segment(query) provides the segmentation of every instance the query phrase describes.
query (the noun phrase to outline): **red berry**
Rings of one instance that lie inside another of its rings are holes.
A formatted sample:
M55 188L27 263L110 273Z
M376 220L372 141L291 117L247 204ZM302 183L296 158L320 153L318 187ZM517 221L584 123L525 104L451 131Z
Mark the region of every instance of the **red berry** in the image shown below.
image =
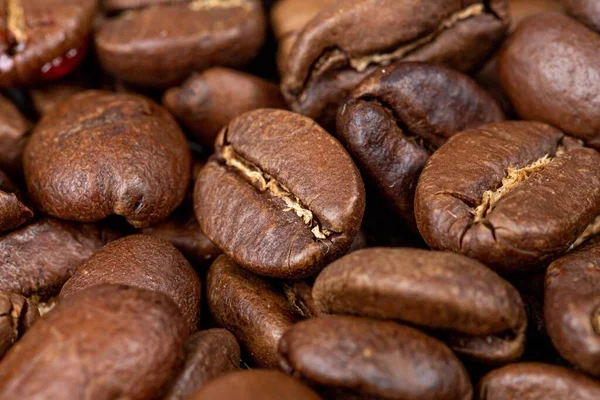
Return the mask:
M81 46L69 50L64 54L45 64L41 70L41 76L42 80L47 81L55 80L66 76L78 67L86 55L88 48L88 41L86 40Z

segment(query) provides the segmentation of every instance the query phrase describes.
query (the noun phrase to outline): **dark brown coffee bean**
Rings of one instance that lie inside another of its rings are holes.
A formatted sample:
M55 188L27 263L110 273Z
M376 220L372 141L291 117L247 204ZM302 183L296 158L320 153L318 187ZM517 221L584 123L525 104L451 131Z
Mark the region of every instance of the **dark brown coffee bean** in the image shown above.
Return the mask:
M155 397L167 382L173 371L180 365L184 355L183 347L187 336L187 327L175 304L163 294L129 287L114 285L101 285L81 292L60 304L32 327L16 345L11 348L0 364L0 398L9 399L42 398L50 400L54 399L77 398L109 399L122 398L142 400Z
M492 124L460 133L449 140L429 159L419 180L415 200L415 212L419 230L428 244L434 249L458 252L477 259L501 273L532 271L543 265L544 261L564 253L578 238L600 213L600 153L592 149L571 145L573 140L552 127L541 123L512 121Z
M187 258L192 262L204 264L208 264L218 256L221 252L201 230L193 210L191 203L182 205L166 220L158 224L141 230L142 233L160 238L170 242Z
M285 296L264 280L238 266L226 256L220 256L210 267L207 277L207 299L211 313L219 325L232 332L246 351L254 364L260 367L277 368L278 364L277 353L277 348L280 338L286 330L302 317L296 308L292 306Z
M519 115L525 119L546 122L556 126L567 133L582 139L590 146L600 149L600 115L597 111L600 107L600 74L596 69L600 62L600 36L567 16L556 13L545 13L526 19L510 38L499 56L499 76L505 90Z
M596 0L561 0L568 14L572 16L595 31L600 32L600 3Z
M295 324L281 339L279 349L282 368L290 374L319 386L331 389L378 398L410 400L415 399L425 400L442 399L471 399L472 389L468 376L462 365L450 349L440 342L412 328L394 323L354 317L322 316Z
M189 338L185 346L186 354L185 363L182 371L172 385L164 399L169 400L184 400L208 382L221 376L238 370L240 363L240 348L234 336L225 329L211 329L195 333Z
M266 28L265 17L260 0L190 0L183 2L167 2L163 0L139 2L140 7L134 7L128 2L119 5L119 9L124 12L115 16L110 16L100 26L96 33L95 39L98 56L103 68L120 80L147 87L167 87L179 83L191 73L215 66L240 66L249 62L256 56L264 40Z
M97 0L8 0L0 3L0 16L2 14L0 42L0 86L4 87L24 85L55 79L66 75L75 69L83 59L96 10Z
M365 205L364 187L357 169L341 145L310 119L287 111L262 109L250 112L235 119L222 132L216 142L216 152L201 172L196 182L195 193L195 211L203 232L232 259L245 268L262 275L284 278L300 278L316 274L329 262L347 252L360 225Z
M441 66L418 63L400 63L379 70L363 81L351 94L351 99L341 107L337 119L337 135L356 161L364 176L368 177L393 208L409 226L416 228L414 217L414 193L419 175L431 153L453 135L463 130L504 119L502 111L493 99L465 75Z
M275 37L277 41L277 62L279 71L283 73L287 59L298 34L320 11L336 1L337 0L279 0L273 6L271 10L270 17L271 23Z
M0 170L0 233L6 232L22 225L33 217L33 211L23 203L18 189L12 182L5 173Z
M544 312L547 331L554 345L563 357L580 369L594 376L600 376L600 292L598 288L600 284L600 237L591 240L587 244L552 263L546 273L544 304Z
M326 126L334 119L338 106L350 90L373 71L394 61L427 61L445 64L462 71L468 71L484 62L503 38L508 28L507 5L505 0L459 2L450 0L434 2L407 0L340 0L320 11L304 28L298 35L287 60L283 75L282 92L293 110L320 121Z
M144 227L166 218L184 198L190 177L191 156L186 140L176 123L166 110L147 99L140 96L94 91L88 91L72 97L49 112L36 127L25 151L24 162L26 180L32 198L43 211L60 218L81 221L97 221L113 214L124 216L129 223L137 227Z
M2 96L0 96L0 169L12 176L17 176L22 173L21 158L26 142L25 136L30 128L30 124L22 115L14 104Z
M6 352L31 326L39 317L39 312L35 303L24 297L14 293L0 292L0 360Z
M87 261L83 263L65 284L60 293L60 299L64 299L87 288L100 284L120 284L160 292L166 295L177 304L188 325L189 331L194 332L198 329L201 295L201 283L199 278L188 262L179 251L168 242L155 237L144 235L132 235L112 242L92 255Z
M63 285L71 276L83 261L108 242L111 237L93 225L86 225L63 222L51 219L42 219L0 237L0 291L17 293L26 297L36 296L42 300L46 300L51 297L57 295Z
M306 281L300 280L293 281L290 281L283 283L283 292L289 303L296 309L297 313L305 318L311 318L321 315L321 311L316 304L312 295L312 288Z
M564 400L568 399L579 400L595 400L600 398L600 383L574 371L553 365L537 363L515 363L493 371L486 375L478 384L477 395L477 400Z
M370 248L351 253L326 267L316 279L313 294L316 303L325 313L342 314L351 314L375 318L392 319L433 330L442 331L441 336L455 352L484 363L494 364L514 361L522 355L525 346L526 316L522 301L516 289L509 283L475 260L456 254L413 249Z
M177 117L199 143L212 150L215 141L220 130L224 127L234 118L246 112L261 108L275 108L286 109L287 106L282 97L278 86L261 78L227 68L212 68L200 74L194 74L179 87L168 90L163 97L163 102L167 109Z
M251 370L249 371L242 371L226 375L210 383L188 398L188 400L214 400L218 399L237 400L249 400L253 399L270 400L318 400L321 398L310 389L294 379L287 376L279 371L257 370Z

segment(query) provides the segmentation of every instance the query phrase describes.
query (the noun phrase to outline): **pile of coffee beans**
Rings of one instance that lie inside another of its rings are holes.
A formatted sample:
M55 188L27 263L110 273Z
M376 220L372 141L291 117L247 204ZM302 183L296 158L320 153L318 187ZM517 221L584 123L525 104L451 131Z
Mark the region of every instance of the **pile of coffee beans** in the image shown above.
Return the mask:
M0 400L376 400L600 400L600 0L5 0L0 2L0 391Z

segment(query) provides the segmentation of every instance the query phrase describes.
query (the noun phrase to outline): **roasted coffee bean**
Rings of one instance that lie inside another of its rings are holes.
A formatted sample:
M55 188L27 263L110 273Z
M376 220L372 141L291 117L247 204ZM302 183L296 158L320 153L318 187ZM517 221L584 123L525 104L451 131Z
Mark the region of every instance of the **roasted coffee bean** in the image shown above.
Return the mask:
M311 286L304 280L286 281L282 286L284 295L285 295L288 301L297 311L297 313L306 318L316 317L321 315L321 311L316 304L313 298Z
M411 249L370 248L351 253L326 267L317 278L313 290L314 301L323 312L337 314L351 314L376 318L396 320L432 330L441 331L440 337L456 352L483 363L495 364L513 361L521 356L525 346L526 316L522 301L515 288L479 262L457 254Z
M33 217L33 211L23 203L18 189L6 174L0 170L0 234L18 227L26 222Z
M262 109L250 112L235 119L220 134L216 143L216 151L199 175L195 190L195 211L203 232L226 254L243 267L261 275L284 278L300 278L316 274L328 263L347 252L360 225L365 205L364 187L359 173L351 159L340 144L310 119L287 111Z
M356 394L378 398L410 400L441 399L471 399L472 389L467 373L460 362L447 346L415 329L394 323L354 317L322 316L295 324L281 339L279 347L281 366L287 372L314 385L346 394Z
M193 210L193 206L186 204L179 208L166 220L156 225L143 229L142 233L160 238L170 242L187 258L192 262L204 264L210 263L213 259L217 257L221 252L201 230Z
M572 16L595 31L600 32L600 3L596 0L561 0L568 14Z
M600 63L600 36L569 17L556 13L544 13L529 18L523 22L507 42L499 57L499 74L502 85L519 115L524 119L541 121L554 125L567 133L583 140L590 146L600 149L600 115L597 111L600 107L600 74L596 68Z
M184 400L211 380L239 369L240 361L240 348L234 336L229 332L223 329L211 329L195 333L189 338L185 346L186 354L185 363L182 371L172 385L164 399L169 400Z
M419 175L431 153L455 133L491 122L502 121L505 117L496 102L467 76L444 67L419 63L400 63L379 70L363 81L351 94L352 99L341 106L337 121L337 135L356 161L364 176L368 177L393 208L410 227L416 228L414 216L414 193Z
M277 368L278 364L277 353L277 347L282 334L302 317L297 308L292 306L285 296L263 279L241 268L226 256L220 256L210 267L207 277L207 299L211 313L219 325L233 333L248 354L252 362L259 367Z
M17 176L21 174L21 158L26 142L25 136L30 128L30 124L19 111L15 105L2 96L0 96L0 169L12 176Z
M216 399L243 400L257 399L266 400L318 400L321 398L310 389L294 379L287 376L279 371L257 370L252 370L248 371L242 371L226 375L208 384L188 398L190 400L212 400Z
M0 41L0 87L24 85L60 78L73 71L83 59L88 45L88 35L90 34L97 7L97 0L8 0L0 3L0 14L2 18Z
M174 120L163 108L140 96L94 91L88 91L72 97L49 112L36 127L26 148L24 156L25 175L31 197L44 212L60 218L81 221L97 221L113 214L124 216L129 223L137 227L144 227L166 218L184 199L190 176L191 155L185 138Z
M591 240L583 246L552 263L546 273L544 304L544 311L547 330L553 344L563 357L572 363L578 368L596 377L600 377L600 289L600 236Z
M0 399L44 398L49 400L71 398L113 399L117 398L146 399L154 397L165 385L173 372L180 364L184 355L184 343L187 337L187 330L185 322L174 303L161 293L117 285L101 285L83 291L64 301L33 326L16 345L11 348L0 364Z
M338 105L359 82L373 71L394 61L427 61L444 64L462 71L468 71L481 65L491 54L503 38L508 28L507 2L503 0L458 2L451 0L433 2L409 0L343 0L335 2L318 13L297 36L283 71L282 93L294 111L304 114L321 122L327 127L334 120Z
M33 105L37 113L41 116L45 115L57 105L69 99L71 96L89 89L89 87L87 87L82 84L74 82L55 82L50 84L33 88L30 93Z
M277 56L277 62L279 71L283 73L287 59L298 34L320 11L336 1L337 0L280 0L276 2L271 10L270 18L275 37L278 43Z
M167 109L176 116L198 142L209 149L212 149L218 134L232 119L246 112L261 108L288 108L282 97L278 86L261 78L226 68L212 68L200 74L194 74L179 87L168 90L163 97L163 102Z
M0 360L6 352L31 326L39 317L39 312L35 304L27 298L14 293L0 292Z
M103 231L93 225L88 225L69 223L51 219L41 219L12 232L0 237L0 291L17 293L26 297L35 296L43 301L58 294L62 286L71 276L83 261L114 237L110 232Z
M600 383L572 370L548 364L534 363L515 363L493 371L486 375L478 384L477 395L477 400L564 400L568 399L579 400L595 400L600 398Z
M416 221L422 236L433 249L454 251L475 258L501 273L527 272L537 270L545 261L566 252L600 213L600 153L592 149L582 147L556 129L542 123L513 121L492 124L460 133L446 142L428 161L418 183L415 200Z
M199 278L188 262L178 250L167 241L155 237L144 235L132 235L112 242L92 255L89 259L80 266L74 274L65 284L60 293L60 299L64 299L87 288L100 284L120 284L164 293L177 304L188 325L190 333L198 329L201 295L201 283Z
M157 88L171 86L184 80L190 73L214 66L241 66L252 60L257 54L264 41L266 26L265 17L260 0L192 0L175 2L160 0L147 0L133 2L108 2L114 11L121 11L119 15L110 16L99 26L95 38L96 48L100 62L107 71L118 79L138 85Z

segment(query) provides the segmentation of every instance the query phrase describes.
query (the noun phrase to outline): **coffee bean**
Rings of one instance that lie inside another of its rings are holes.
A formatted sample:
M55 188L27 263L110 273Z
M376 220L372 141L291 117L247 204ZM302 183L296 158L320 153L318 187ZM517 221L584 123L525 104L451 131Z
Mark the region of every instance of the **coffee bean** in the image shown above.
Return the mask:
M68 280L78 267L84 261L113 237L112 233L104 231L93 225L86 225L71 223L50 219L41 219L0 237L0 291L17 293L26 297L34 296L44 301L58 294L63 284Z
M78 82L66 82L61 81L38 87L36 87L31 90L31 96L34 108L41 117L46 114L57 105L69 99L71 96L89 89L89 88Z
M544 12L563 12L564 10L561 0L509 0L509 6L511 25L510 29L512 33L524 19L533 15Z
M95 253L81 265L63 287L60 294L60 299L64 299L87 288L100 284L120 284L160 292L166 295L177 304L188 325L190 333L198 329L201 294L201 282L197 275L183 255L167 241L147 235L132 235L112 242Z
M140 96L94 91L88 91L72 97L49 112L36 127L26 148L24 156L25 175L31 197L43 211L59 218L81 221L97 221L113 214L120 215L136 227L144 227L166 218L182 202L189 181L191 160L189 149L184 136L173 119L163 108Z
M160 0L149 0L141 2L110 3L122 13L109 17L98 28L95 38L96 48L100 62L106 70L117 78L137 85L160 88L177 84L186 78L190 73L219 65L232 67L244 65L255 57L263 43L266 29L264 12L260 0L192 0L175 2Z
M12 182L5 173L0 170L0 233L15 229L23 224L33 217L33 211L23 203L18 189Z
M8 0L0 3L0 14L3 18L2 29L3 33L0 37L0 86L5 87L31 84L59 78L73 71L83 60L96 11L96 0L46 0L42 1Z
M597 288L600 283L600 235L575 251L570 253L551 264L546 273L546 284L544 300L544 311L547 330L555 347L563 357L571 362L578 368L596 377L600 376L600 310L600 293ZM600 222L597 227L600 231Z
M291 305L283 294L261 278L241 268L226 256L220 256L210 267L207 277L207 299L211 313L219 325L233 333L248 354L251 360L256 366L274 368L278 367L277 348L280 338L286 330L302 317L296 308Z
M217 399L240 400L258 399L265 400L318 400L321 398L310 389L294 379L287 376L279 371L257 370L244 371L228 374L208 384L188 398L190 400L208 400Z
M0 364L0 398L8 399L27 398L64 399L66 394L71 398L113 399L117 398L146 399L153 397L166 383L183 358L183 346L187 336L186 325L174 303L161 293L115 285L101 285L81 292L61 303L31 328L17 344L10 349Z
M430 154L450 137L463 130L504 119L503 113L493 99L466 76L444 67L421 63L400 63L379 70L363 81L351 94L352 99L341 107L337 119L337 135L361 168L363 175L368 177L393 208L409 226L416 228L414 216L414 194L418 178Z
M567 251L600 213L600 152L580 146L559 131L545 124L530 122L501 122L463 132L451 138L428 161L418 183L415 200L416 221L422 236L433 249L454 251L475 258L501 273L530 272L544 266L544 262Z
M315 274L329 262L347 252L360 225L364 209L364 187L356 167L341 145L310 119L287 111L262 109L250 112L235 119L221 133L216 143L216 151L199 175L195 189L195 211L203 232L226 254L243 267L262 275L284 278L301 278Z
M542 121L556 126L566 133L582 139L590 146L600 149L600 117L597 111L600 107L600 73L595 69L600 63L600 54L597 50L600 46L600 36L568 17L557 13L544 13L530 18L523 22L507 42L498 60L500 81L519 115L524 119Z
M288 281L283 284L283 292L289 303L296 309L297 313L305 318L311 318L321 315L321 311L316 304L313 298L311 286L304 280L296 280L294 281Z
M21 175L22 173L21 157L26 143L26 135L30 128L30 124L20 112L15 105L2 96L0 96L0 169L7 173L13 177Z
M14 293L0 292L0 359L13 344L36 322L39 317L39 312L35 304L27 298Z
M525 346L526 316L521 298L514 287L477 261L455 254L413 249L398 249L372 248L358 251L341 258L324 269L315 281L313 293L316 304L326 313L349 314L376 318L396 320L439 332L440 336L457 353L487 364L506 363L518 359L522 354Z
M507 5L505 0L495 0L487 2L472 1L467 5L454 1L431 2L410 0L342 0L334 3L320 11L304 28L298 35L285 65L282 82L282 92L293 110L315 119L327 126L334 120L338 105L359 82L373 71L394 61L426 61L445 64L462 71L471 70L487 59L503 38L508 28Z
M261 108L287 108L277 85L260 78L251 75L226 68L212 68L200 74L194 74L179 87L169 89L163 97L163 102L168 110L175 115L199 143L212 150L218 134L232 119L246 112Z
M229 332L223 329L211 329L195 333L189 338L185 346L186 354L185 363L182 371L172 385L164 399L169 400L181 400L185 399L210 381L221 376L238 370L240 363L240 348L234 336Z
M477 400L511 400L515 399L530 400L563 400L567 399L588 400L598 399L600 395L600 384L586 376L568 369L547 364L535 363L517 363L503 367L488 374L478 383Z
M600 32L600 3L595 0L561 0L568 14L572 16L595 31Z
M472 388L463 366L449 348L442 343L412 328L394 323L354 317L322 316L295 324L281 339L279 347L281 367L290 374L319 386L345 393L391 399L471 399Z

